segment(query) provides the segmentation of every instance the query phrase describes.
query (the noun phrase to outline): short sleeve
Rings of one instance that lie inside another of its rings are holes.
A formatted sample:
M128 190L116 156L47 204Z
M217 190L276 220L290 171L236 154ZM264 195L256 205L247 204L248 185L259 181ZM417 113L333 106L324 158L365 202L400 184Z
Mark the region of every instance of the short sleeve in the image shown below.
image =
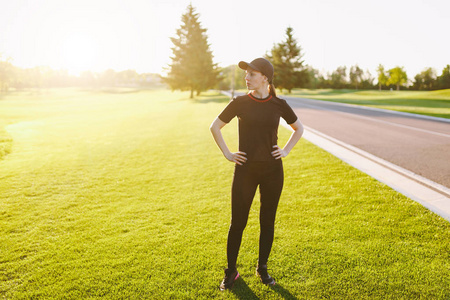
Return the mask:
M229 123L237 114L237 103L236 98L233 98L229 103L219 115L218 118L222 121L226 123Z
M285 100L283 100L282 113L281 117L288 123L286 124L292 124L297 121L298 117L289 105Z

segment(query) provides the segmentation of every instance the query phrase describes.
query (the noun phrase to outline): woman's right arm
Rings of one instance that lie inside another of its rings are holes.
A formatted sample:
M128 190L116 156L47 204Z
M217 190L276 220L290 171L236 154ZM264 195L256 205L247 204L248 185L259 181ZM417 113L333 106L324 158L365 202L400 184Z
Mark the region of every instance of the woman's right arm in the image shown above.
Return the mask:
M226 159L239 165L242 165L248 159L245 157L246 153L240 151L238 152L232 153L228 148L221 132L221 130L227 123L224 122L218 118L216 118L213 122L210 127L211 132L216 143L218 147L219 147Z

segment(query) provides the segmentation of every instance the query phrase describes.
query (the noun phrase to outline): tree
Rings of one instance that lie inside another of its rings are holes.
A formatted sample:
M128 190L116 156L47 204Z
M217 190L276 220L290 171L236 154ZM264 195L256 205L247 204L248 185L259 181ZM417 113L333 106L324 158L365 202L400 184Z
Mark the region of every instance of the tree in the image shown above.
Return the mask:
M362 82L363 78L363 70L357 65L350 67L349 75L351 84L355 86L355 89L358 89L358 85Z
M366 70L365 74L363 74L361 84L361 89L373 89L375 88L374 83L373 83L375 79L372 75L369 70Z
M108 69L104 71L99 75L99 81L101 85L111 87L116 85L116 82L117 72L112 69Z
M116 74L116 79L117 83L121 86L137 86L139 83L139 74L134 70L124 70L126 71L122 71Z
M307 65L303 71L306 73L305 79L306 79L304 84L303 87L306 88L315 89L319 87L320 83L320 74L318 70L313 68L312 66Z
M403 68L398 66L394 68L393 68L388 71L389 75L388 84L396 85L398 91L400 88L400 86L404 85L407 81L408 80L407 75Z
M345 66L341 66L336 69L336 70L332 72L331 76L329 76L328 75L331 86L331 88L339 89L346 88L346 87L348 83L347 81L346 68Z
M182 26L176 31L177 37L171 39L174 45L173 50L172 62L168 76L162 79L170 86L172 90L180 90L184 91L188 90L191 92L190 97L193 98L194 90L198 96L201 92L214 87L219 80L219 72L216 64L213 63L213 57L207 41L206 30L202 28L199 19L199 15L195 12L195 8L190 4L187 8L187 12L182 15Z
M449 89L450 87L450 65L447 65L443 70L441 75L437 78L438 88L441 89Z
M327 73L326 77L323 73L319 72L317 76L318 76L317 79L318 83L317 88L321 89L330 88L331 86L329 76Z
M274 77L276 80L276 84L279 89L287 89L290 94L294 87L300 87L301 83L306 81L307 73L303 72L303 65L301 47L297 45L297 41L293 36L293 28L289 26L286 30L286 39L284 42L276 44L271 50L270 54L266 55L266 58L273 64L275 71Z
M222 90L235 90L242 89L246 88L245 84L245 80L243 80L245 74L242 69L241 70L238 66L234 64L220 69L220 73L222 80L216 86L217 89Z
M436 87L436 77L434 69L430 68L428 68L423 71L415 76L414 78L414 82L412 88L412 89L421 90L431 90Z
M14 68L12 64L11 65L11 60L10 58L3 60L0 53L0 92L7 92L13 79L14 75Z
M388 77L385 70L383 65L379 64L378 69L377 67L378 78L378 82L379 90L381 91L383 85L387 85L388 79Z

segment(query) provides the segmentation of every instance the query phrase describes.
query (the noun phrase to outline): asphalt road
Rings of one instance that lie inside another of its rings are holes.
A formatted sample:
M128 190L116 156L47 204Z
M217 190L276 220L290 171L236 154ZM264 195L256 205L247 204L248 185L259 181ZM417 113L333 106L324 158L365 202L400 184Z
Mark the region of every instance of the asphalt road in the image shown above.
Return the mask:
M450 120L441 120L437 118L422 118L409 114L393 113L389 111L377 110L324 101L283 96L298 115L302 123L309 127L341 141L363 150L385 160L444 186L450 189Z

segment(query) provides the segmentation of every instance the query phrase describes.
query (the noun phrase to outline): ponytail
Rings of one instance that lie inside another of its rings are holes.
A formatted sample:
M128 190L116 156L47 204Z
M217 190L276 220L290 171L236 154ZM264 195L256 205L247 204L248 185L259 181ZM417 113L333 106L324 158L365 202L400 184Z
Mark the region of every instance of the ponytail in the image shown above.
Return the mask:
M275 87L273 83L269 83L268 90L269 90L269 94L275 97L276 97L276 92Z

